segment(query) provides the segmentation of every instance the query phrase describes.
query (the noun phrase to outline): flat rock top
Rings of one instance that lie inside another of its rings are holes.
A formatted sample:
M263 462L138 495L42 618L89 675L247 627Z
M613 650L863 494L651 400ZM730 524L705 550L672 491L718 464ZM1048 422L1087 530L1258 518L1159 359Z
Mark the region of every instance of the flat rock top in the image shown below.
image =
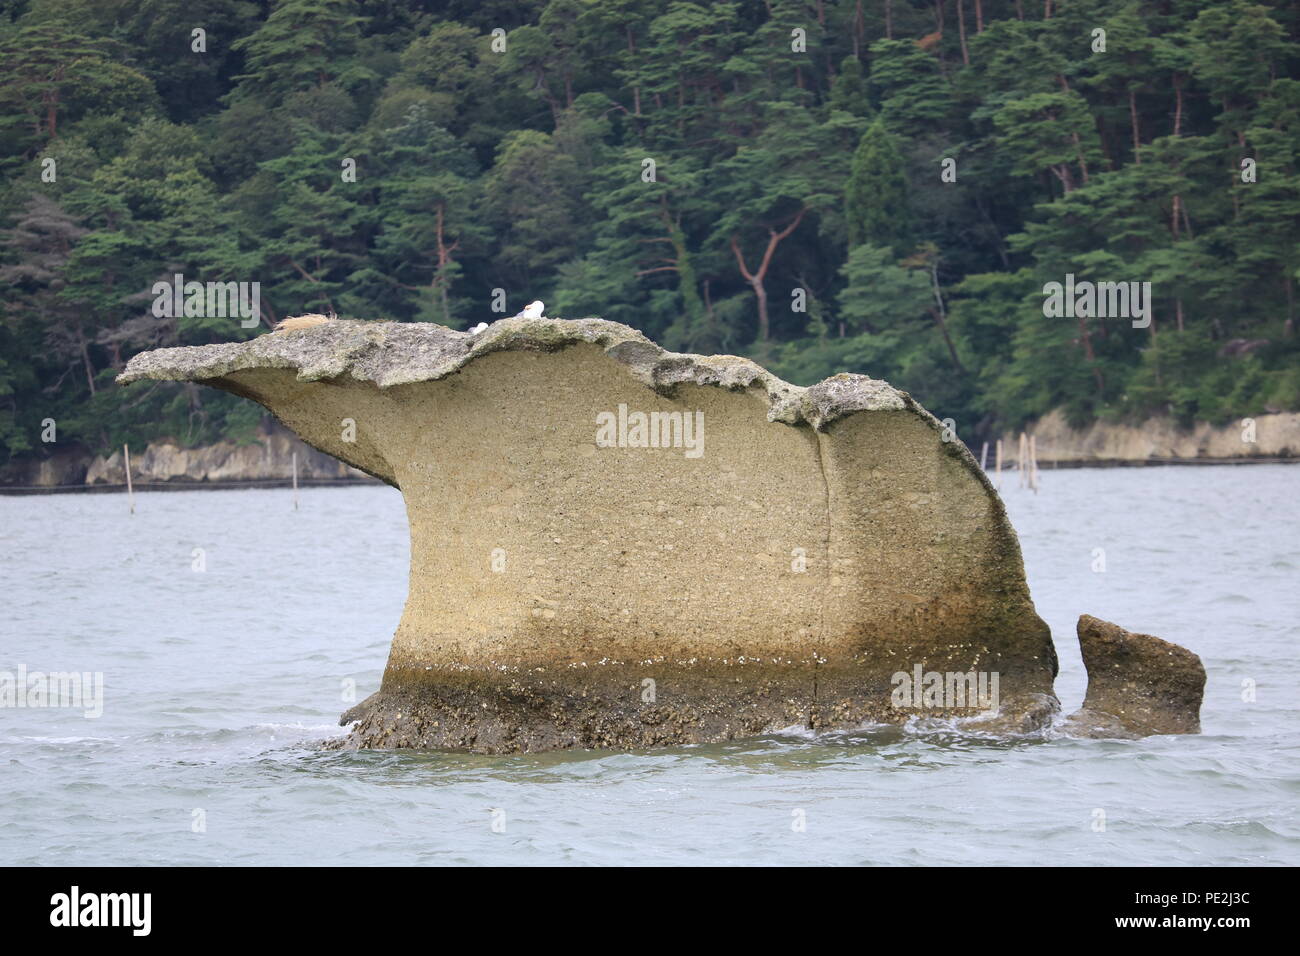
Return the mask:
M511 318L498 321L479 334L456 331L433 323L403 323L383 321L333 320L310 328L269 333L247 341L153 350L135 355L117 381L123 384L141 380L204 381L246 369L275 368L293 369L301 382L348 376L381 388L441 379L455 373L477 357L503 350L555 351L577 343L595 344L626 367L634 378L664 394L685 383L739 389L761 386L768 396L768 419L791 424L806 422L819 430L834 420L854 412L909 409L926 415L917 403L884 381L844 372L805 389L786 382L746 358L728 355L706 356L669 352L629 326L594 318L576 320Z

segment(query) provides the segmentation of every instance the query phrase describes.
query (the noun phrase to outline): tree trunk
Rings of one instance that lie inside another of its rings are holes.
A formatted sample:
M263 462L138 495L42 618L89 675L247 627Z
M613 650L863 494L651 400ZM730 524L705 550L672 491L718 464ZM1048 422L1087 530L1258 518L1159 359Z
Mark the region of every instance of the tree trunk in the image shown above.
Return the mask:
M768 341L770 334L770 323L767 302L767 295L761 279L752 279L749 283L756 296L759 319L759 340L764 342Z
M452 254L458 245L459 239L449 245L445 242L444 226L445 204L439 204L437 208L436 223L436 248L437 264L433 278L433 285L437 291L443 311L441 316L444 324L450 323L449 293L445 270L452 261Z
M84 328L79 322L76 327L78 343L83 364L86 375L89 391L92 396L96 394L96 389L94 379L94 369L88 351L88 343L84 334Z
M46 95L46 124L49 140L53 140L57 138L57 119L58 101L56 92L52 92Z
M763 284L774 254L780 242L789 236L799 225L807 210L803 206L788 225L779 231L769 227L769 238L761 261L757 269L752 271L748 268L736 236L731 237L730 244L742 276L754 292L757 300L759 316L759 340L765 342L769 339L770 327L766 290Z
M1141 161L1140 156L1140 146L1141 144L1139 122L1136 104L1135 90L1130 86L1128 93L1130 112L1135 165L1140 165Z
M688 317L695 326L701 324L705 317L705 308L695 284L695 273L686 242L686 237L680 226L680 219L674 220L669 210L666 199L661 198L661 217L667 230L668 240L674 251L674 264L679 280L679 292Z
M1086 161L1082 149L1080 137L1076 131L1071 133L1073 142L1076 148L1081 174L1082 181L1084 185L1088 185L1089 177ZM1072 91L1067 80L1063 74L1058 74L1057 79L1064 91L1068 93Z
M966 31L964 15L964 5L963 0L956 0L959 30L959 36L961 52L964 66L970 65L966 36Z
M936 308L931 306L928 310L940 330L955 368L962 373L966 371L960 362L949 334L946 326L946 322L941 312Z
M1068 196L1073 190L1075 186L1068 164L1059 164L1049 167L1051 172L1055 175L1062 185L1063 189L1063 195Z
M561 109L559 103L552 94L547 83L546 75L544 70L536 70L535 75L536 81L534 89L540 91L551 109L553 120L553 125L558 125Z
M931 261L931 277L936 306L930 308L931 315L935 320L940 330L955 368L960 372L964 374L966 370L960 361L949 333L946 326L946 311L937 277L937 266L938 256Z
M634 109L634 115L641 116L641 91L639 85L633 85ZM629 26L626 31L629 53L634 59L636 52L634 37L631 28Z
M1180 74L1175 73L1173 77L1173 82L1176 99L1176 105L1174 121L1173 134L1175 137L1180 136L1181 125L1183 112L1183 92L1182 85L1183 81Z
M1100 370L1096 364L1096 358L1087 324L1086 316L1079 315L1078 321L1080 340L1087 361L1090 367L1097 385L1099 398L1104 392L1104 381Z

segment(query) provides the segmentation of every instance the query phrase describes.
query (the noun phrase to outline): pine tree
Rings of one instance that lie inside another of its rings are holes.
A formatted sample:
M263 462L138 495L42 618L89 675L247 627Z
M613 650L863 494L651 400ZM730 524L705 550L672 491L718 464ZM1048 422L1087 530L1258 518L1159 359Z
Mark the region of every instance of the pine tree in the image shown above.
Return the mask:
M901 257L909 248L913 238L908 198L908 186L903 159L893 138L887 130L883 120L877 119L863 134L853 157L845 197L848 242L851 247L869 243L891 248L896 257Z

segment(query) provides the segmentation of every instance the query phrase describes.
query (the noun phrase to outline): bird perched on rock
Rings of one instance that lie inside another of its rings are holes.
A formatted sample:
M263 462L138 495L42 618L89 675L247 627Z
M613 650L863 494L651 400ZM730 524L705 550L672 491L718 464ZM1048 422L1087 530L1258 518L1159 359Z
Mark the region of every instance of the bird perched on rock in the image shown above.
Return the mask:
M543 316L544 312L544 303L540 300L534 300L512 318L539 318ZM468 330L468 334L475 335L485 331L488 327L488 323L482 322Z

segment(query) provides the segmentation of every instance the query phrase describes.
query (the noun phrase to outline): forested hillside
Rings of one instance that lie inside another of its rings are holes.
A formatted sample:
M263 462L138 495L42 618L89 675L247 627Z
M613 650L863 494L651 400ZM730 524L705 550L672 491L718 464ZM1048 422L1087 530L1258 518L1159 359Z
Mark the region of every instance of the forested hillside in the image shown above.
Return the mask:
M189 386L115 387L112 377L139 349L248 338L284 316L314 311L469 327L543 298L550 317L600 316L635 326L671 349L747 354L801 385L842 370L872 374L908 390L968 439L1062 407L1074 422L1169 413L1189 423L1300 407L1296 285L1300 265L1300 3L1233 0L749 0L727 3L608 0L409 2L405 0L0 0L0 459L41 452L41 420L56 419L60 438L96 447L169 435L190 443L247 434L261 409ZM180 273L186 280L260 282L261 327L222 316L157 317L151 287ZM1151 321L1044 315L1044 287L1067 277L1098 282L1151 282Z

